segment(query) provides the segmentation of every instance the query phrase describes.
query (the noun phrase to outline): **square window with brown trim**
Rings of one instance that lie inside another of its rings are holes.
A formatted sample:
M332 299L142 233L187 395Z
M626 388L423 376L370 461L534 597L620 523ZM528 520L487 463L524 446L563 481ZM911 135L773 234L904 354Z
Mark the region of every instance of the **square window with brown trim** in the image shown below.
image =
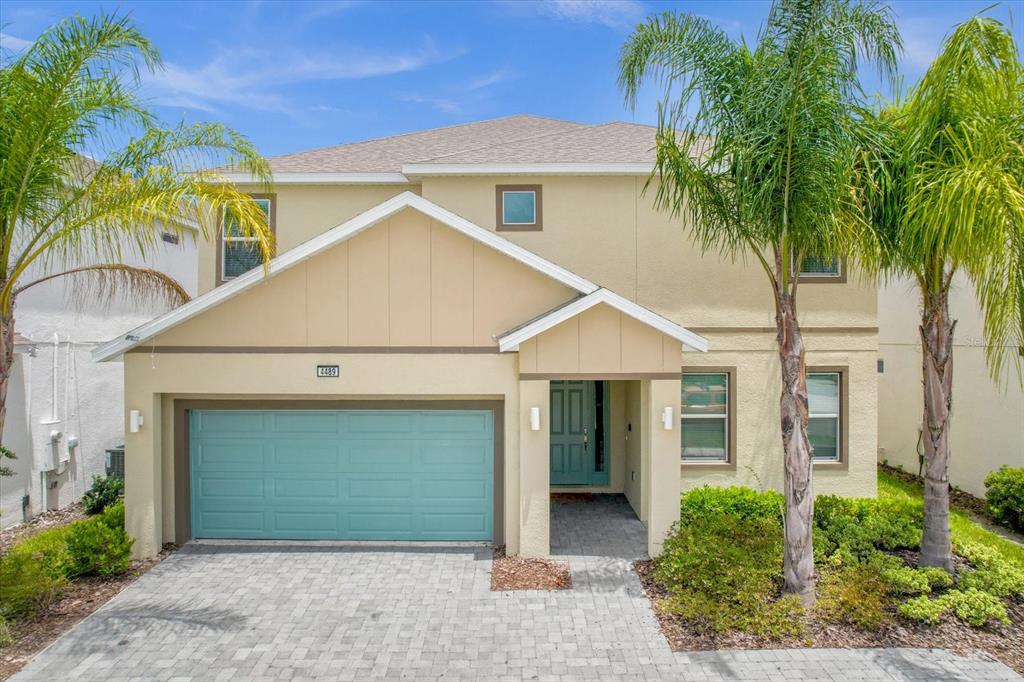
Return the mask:
M538 231L542 229L542 185L496 185L496 230L501 231Z

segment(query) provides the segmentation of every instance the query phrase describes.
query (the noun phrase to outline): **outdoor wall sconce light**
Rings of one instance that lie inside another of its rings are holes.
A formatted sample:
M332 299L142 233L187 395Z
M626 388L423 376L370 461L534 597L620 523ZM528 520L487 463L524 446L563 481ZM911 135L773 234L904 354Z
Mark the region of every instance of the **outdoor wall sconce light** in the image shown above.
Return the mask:
M532 431L541 431L541 420L540 407L530 407L530 427Z
M663 426L665 430L672 430L674 421L673 416L673 408L670 406L665 406L663 410L662 416Z
M129 431L132 433L137 433L140 431L143 424L143 416L139 410L130 410L129 415Z

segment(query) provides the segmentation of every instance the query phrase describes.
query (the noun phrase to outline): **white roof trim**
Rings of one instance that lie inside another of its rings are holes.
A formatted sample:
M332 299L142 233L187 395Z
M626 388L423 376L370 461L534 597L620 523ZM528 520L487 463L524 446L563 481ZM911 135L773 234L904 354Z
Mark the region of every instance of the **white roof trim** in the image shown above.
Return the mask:
M320 173L314 172L285 172L272 174L273 184L410 184L410 180L402 173L392 172L367 173L349 172ZM260 181L249 173L225 173L221 175L221 181L239 184L252 184Z
M648 175L654 171L653 163L411 163L402 165L402 172L409 177L432 175L450 176L467 175Z
M93 359L97 361L111 360L167 330L235 296L277 274L312 257L325 250L354 236L406 208L413 208L506 255L584 294L590 294L599 289L597 285L411 192L406 191L323 233L271 260L266 278L262 268L255 269L179 307L136 328L124 335L101 345L94 350Z
M504 352L516 351L521 343L599 304L606 304L633 318L654 328L669 336L678 340L693 350L707 353L708 343L705 338L613 292L602 288L556 309L517 329L509 332L499 338L499 351Z

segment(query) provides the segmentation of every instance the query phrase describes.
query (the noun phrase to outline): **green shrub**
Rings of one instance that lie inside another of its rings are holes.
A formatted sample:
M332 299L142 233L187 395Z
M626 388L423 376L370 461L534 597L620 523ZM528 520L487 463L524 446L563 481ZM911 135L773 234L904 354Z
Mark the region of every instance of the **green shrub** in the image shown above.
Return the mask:
M55 579L59 580L68 576L71 559L67 549L67 538L70 532L70 526L63 526L48 529L17 543L10 551L9 555L20 555L30 557L46 574Z
M891 619L887 608L892 604L889 597L890 583L878 570L866 565L823 571L818 584L818 597L817 608L822 617L829 621L847 623L863 630L875 630Z
M1012 468L1004 465L999 469L988 474L983 482L986 488L986 500L988 511L995 519L1020 532L1024 532L1024 467Z
M899 613L906 618L934 624L938 623L944 614L951 611L958 619L975 627L982 627L992 620L1006 624L1010 624L1005 605L1001 599L987 592L972 588L950 590L941 596L933 599L923 596L908 601L899 607Z
M122 479L115 477L102 477L97 475L93 477L91 488L83 495L83 504L85 512L90 515L99 513L105 508L117 502L124 492L124 483Z
M664 609L688 620L700 629L716 632L737 629L767 636L800 635L802 620L793 614L800 612L799 603L790 599L776 600L781 579L782 541L781 525L776 518L752 516L748 518L730 514L691 517L687 523L677 524L666 540L663 552L655 561L655 577L666 586L669 595L660 603Z
M958 589L947 592L942 598L948 602L955 615L961 620L973 626L978 627L985 625L989 620L996 620L1005 624L1010 624L1005 605L1001 599L987 592L975 589Z
M99 517L102 522L110 528L116 530L125 528L125 509L123 499L103 510Z
M0 648L13 643L13 637L6 620L2 614L0 614Z
M768 518L777 520L781 523L785 507L784 496L774 491L760 492L744 487L715 487L705 486L685 492L681 497L680 514L680 522L686 524L698 519L727 514L746 519L751 518Z
M921 536L923 515L921 502L891 498L869 499L856 499L833 496L819 496L815 503L815 548L819 559L839 551L857 559L864 559L876 549L893 550L918 548Z
M65 577L52 575L37 558L28 553L13 550L6 555L0 558L0 616L5 619L18 617L30 614L42 605L51 600L57 595L65 581Z
M927 596L921 596L909 600L899 606L898 609L899 614L905 618L928 623L933 625L938 623L942 616L948 609L948 603L941 597L936 599L932 599Z
M127 535L123 528L110 528L102 516L72 524L67 543L71 560L70 573L75 576L87 576L91 575L114 576L127 572L131 566L131 549L133 542Z

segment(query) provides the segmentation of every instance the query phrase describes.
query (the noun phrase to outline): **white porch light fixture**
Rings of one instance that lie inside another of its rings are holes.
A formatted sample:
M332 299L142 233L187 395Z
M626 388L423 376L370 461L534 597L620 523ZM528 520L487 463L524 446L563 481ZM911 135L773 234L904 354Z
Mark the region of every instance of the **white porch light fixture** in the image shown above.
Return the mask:
M665 430L672 430L674 421L673 416L673 408L670 406L665 406L663 410L662 416L663 426Z
M130 410L129 415L129 431L132 433L137 433L140 431L144 421L142 413L138 410Z
M532 431L540 431L541 427L541 420L540 407L530 407L530 427Z

